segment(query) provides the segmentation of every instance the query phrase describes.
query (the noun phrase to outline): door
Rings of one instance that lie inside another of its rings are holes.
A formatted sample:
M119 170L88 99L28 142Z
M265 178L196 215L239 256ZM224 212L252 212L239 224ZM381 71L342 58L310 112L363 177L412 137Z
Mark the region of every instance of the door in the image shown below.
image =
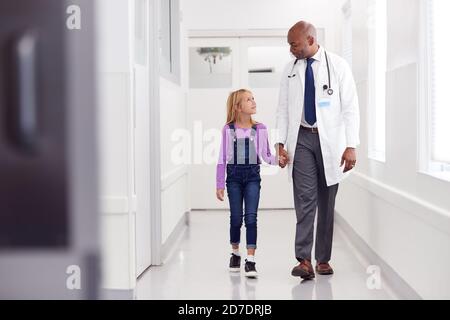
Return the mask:
M90 0L70 1L70 5L76 5L83 10L82 30L70 31L66 28L66 9L69 5L63 1L49 0L31 1L0 1L0 284L0 299L84 299L97 297L98 226L95 129L94 63L92 6Z
M281 74L286 64L292 59L285 36L263 37L207 38L191 38L189 52L190 65L189 114L189 122L193 136L193 164L191 168L191 196L193 209L224 209L228 207L227 201L219 203L214 196L215 184L215 173L218 155L210 150L217 150L220 143L220 131L226 122L226 102L228 94L233 90L248 88L253 92L257 105L257 114L253 117L256 121L264 123L269 128L269 141L272 153L275 153L274 145L276 136L275 125ZM293 208L292 187L288 185L287 170L282 170L278 167L263 164L261 172L262 180L260 207L265 209L282 208ZM209 191L207 198L203 188L206 184ZM197 181L207 182L200 186Z
M150 204L150 106L149 96L150 86L149 54L148 19L149 13L148 0L137 0L135 3L135 31L134 84L134 151L134 188L136 216L136 272L137 276L141 275L151 264L151 227Z

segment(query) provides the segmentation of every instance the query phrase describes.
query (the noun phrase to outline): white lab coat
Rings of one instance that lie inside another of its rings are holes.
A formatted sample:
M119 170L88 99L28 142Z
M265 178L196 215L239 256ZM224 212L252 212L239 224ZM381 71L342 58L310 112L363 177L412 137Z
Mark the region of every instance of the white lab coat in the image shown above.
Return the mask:
M360 144L359 135L359 106L355 82L350 68L347 62L339 56L327 51L331 80L331 86L335 93L331 97L323 90L323 86L328 84L328 75L324 51L321 47L320 62L315 62L320 64L315 80L316 102L316 115L327 185L331 186L341 182L349 173L343 174L344 167L340 167L342 155L347 147L355 147ZM299 60L292 71L295 59L286 66L282 76L277 114L277 124L278 136L277 143L283 143L291 159L288 165L289 175L289 181L292 181L292 173L298 134L304 108L304 96L306 60ZM287 78L294 73L297 75L292 78Z

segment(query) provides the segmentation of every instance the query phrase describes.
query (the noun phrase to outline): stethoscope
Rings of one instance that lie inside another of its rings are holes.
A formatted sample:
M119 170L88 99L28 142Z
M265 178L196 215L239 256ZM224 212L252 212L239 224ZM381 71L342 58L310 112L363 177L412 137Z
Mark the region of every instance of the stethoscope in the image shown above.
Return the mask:
M323 87L324 92L326 90L328 95L333 95L334 91L331 87L331 80L329 64L328 56L326 50L325 52L325 56L327 68L328 78L328 85L325 84ZM294 69L299 59L296 59L291 70L291 72L288 76L289 80L297 76L296 75L294 72Z

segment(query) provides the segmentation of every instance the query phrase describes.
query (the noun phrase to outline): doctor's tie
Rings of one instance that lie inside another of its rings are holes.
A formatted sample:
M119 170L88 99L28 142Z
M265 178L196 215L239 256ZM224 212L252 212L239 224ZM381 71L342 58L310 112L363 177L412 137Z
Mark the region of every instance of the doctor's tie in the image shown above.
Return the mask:
M315 60L312 58L307 59L307 64L305 76L305 85L304 106L305 118L306 122L312 126L317 122L316 118L315 95L315 91L314 76L312 68L312 64Z

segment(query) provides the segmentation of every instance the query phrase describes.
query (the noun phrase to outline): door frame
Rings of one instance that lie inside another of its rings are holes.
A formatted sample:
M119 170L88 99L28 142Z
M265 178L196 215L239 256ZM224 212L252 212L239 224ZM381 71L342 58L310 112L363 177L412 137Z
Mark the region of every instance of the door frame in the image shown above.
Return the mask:
M162 260L161 252L162 242L161 200L161 160L160 117L160 97L159 93L160 89L159 56L159 35L160 7L159 1L148 1L149 19L148 27L149 59L149 86L150 120L150 139L149 143L150 153L150 210L151 232L151 265L162 265Z
M287 40L288 29L255 29L251 30L190 30L187 38L235 38L248 37L252 38L261 37L265 38L268 37L286 37Z

